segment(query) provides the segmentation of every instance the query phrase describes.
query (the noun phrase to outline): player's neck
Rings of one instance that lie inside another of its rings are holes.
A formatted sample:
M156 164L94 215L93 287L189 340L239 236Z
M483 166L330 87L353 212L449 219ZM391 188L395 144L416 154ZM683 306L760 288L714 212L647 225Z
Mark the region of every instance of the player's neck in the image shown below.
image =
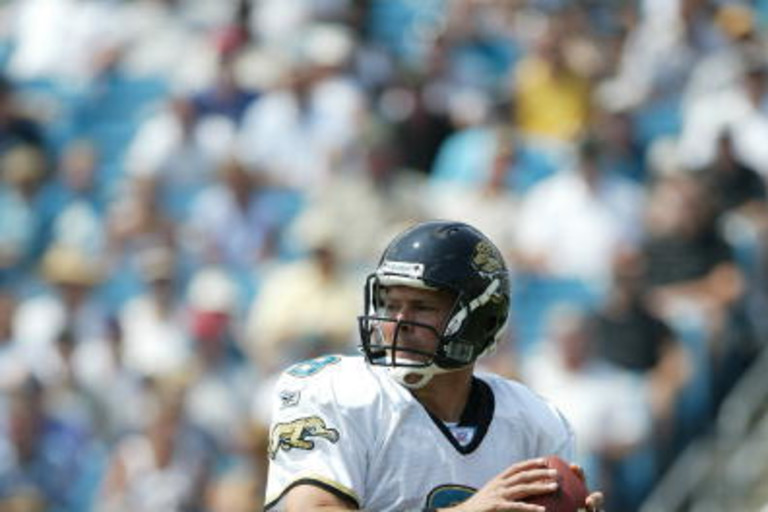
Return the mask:
M466 406L470 391L473 372L472 366L458 371L435 375L425 387L412 391L415 398L434 416L445 422L458 422Z

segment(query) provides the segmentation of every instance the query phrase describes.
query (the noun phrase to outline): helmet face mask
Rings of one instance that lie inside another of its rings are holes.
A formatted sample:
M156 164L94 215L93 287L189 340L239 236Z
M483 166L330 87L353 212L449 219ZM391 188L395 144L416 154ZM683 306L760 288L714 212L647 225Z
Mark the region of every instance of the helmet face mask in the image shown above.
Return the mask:
M369 361L375 365L412 368L424 368L434 363L440 334L433 326L422 323L385 317L371 317L367 316L359 318L361 323L360 329L371 332L370 339L367 343L367 352L370 356ZM426 350L405 346L401 342L403 337L401 333L404 329L413 330L422 330L434 338L435 350ZM384 331L392 331L388 336Z
M507 320L509 304L509 279L502 257L494 245L482 233L463 223L437 221L420 224L406 231L395 239L385 251L375 272L368 277L365 288L365 314L359 318L361 348L370 364L401 368L423 369L420 373L428 377L424 383L434 374L466 367L494 345ZM430 290L445 290L456 298L441 328L392 318L382 306L387 289L392 286L402 286ZM400 341L401 333L409 329L431 330L436 340L434 350L426 351L404 347Z

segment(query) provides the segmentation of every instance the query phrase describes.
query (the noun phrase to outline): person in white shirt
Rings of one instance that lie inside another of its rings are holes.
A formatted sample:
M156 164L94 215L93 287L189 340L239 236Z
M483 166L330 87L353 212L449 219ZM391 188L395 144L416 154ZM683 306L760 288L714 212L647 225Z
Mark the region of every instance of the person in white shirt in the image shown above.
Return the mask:
M367 278L365 314L359 318L363 357L329 355L291 366L277 382L270 437L266 510L306 511L354 510L397 511L411 510L492 511L545 511L543 507L523 501L528 497L556 490L556 472L545 467L543 457L554 454L566 459L572 457L574 438L569 424L559 412L521 384L473 369L476 359L494 346L506 323L509 309L509 276L497 247L475 228L458 222L432 221L415 225L397 236L386 249L375 272ZM587 498L590 511L601 507L603 495L596 491Z
M609 282L612 261L620 254L637 246L642 236L642 215L645 193L641 186L603 167L605 145L591 134L579 142L573 167L565 168L536 185L525 197L518 210L516 221L516 251L519 265L530 271L552 277L580 280L598 287L606 286Z

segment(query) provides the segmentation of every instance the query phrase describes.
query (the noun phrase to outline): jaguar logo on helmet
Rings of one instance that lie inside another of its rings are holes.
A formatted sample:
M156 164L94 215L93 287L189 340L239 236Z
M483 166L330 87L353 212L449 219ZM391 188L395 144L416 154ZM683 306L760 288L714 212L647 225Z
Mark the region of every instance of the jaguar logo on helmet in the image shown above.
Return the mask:
M504 266L496 249L489 241L483 240L476 245L473 258L473 264L477 269L480 272L491 274L498 272L504 269Z

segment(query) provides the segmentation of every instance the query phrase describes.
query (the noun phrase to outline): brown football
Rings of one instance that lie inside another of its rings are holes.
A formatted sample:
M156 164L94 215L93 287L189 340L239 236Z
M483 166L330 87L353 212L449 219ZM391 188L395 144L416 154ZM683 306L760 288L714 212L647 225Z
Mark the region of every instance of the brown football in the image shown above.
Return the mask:
M525 502L545 506L548 512L577 512L586 510L586 499L589 493L585 484L576 472L573 471L568 463L556 456L547 456L546 460L549 467L557 470L557 477L558 487L554 492L529 497L524 500Z

